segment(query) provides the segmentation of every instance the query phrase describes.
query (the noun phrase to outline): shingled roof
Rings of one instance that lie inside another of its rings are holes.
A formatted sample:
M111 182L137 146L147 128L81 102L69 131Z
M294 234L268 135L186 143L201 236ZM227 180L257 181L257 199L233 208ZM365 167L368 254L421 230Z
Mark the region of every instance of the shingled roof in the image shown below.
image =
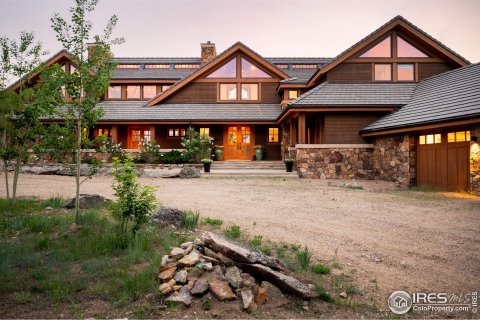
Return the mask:
M475 117L480 116L480 64L478 63L434 76L424 80L419 83L409 103L404 106L399 110L381 118L361 130L362 133L366 133L401 128L418 126L419 125L436 123Z
M261 121L270 122L275 121L281 112L281 107L277 104L164 104L151 107L144 107L144 101L102 101L97 105L104 109L105 113L102 117L99 122L106 121L200 121L216 121L220 122L233 121Z
M416 83L396 83L382 84L378 83L360 84L341 84L325 82L312 89L295 100L289 103L289 107L307 107L330 106L401 106L408 103L416 86Z

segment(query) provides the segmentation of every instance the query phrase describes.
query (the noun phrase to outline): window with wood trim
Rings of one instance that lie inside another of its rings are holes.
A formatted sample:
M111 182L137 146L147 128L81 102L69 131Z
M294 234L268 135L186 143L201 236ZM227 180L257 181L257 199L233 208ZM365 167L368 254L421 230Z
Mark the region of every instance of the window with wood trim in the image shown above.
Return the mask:
M278 143L279 141L279 128L272 127L274 128L269 128L268 137L268 142L271 143Z
M259 100L259 85L257 84L248 84L242 83L241 86L241 95L240 100L247 101L255 101Z
M210 136L210 128L208 128L202 127L204 128L200 128L199 131L200 136Z
M186 129L182 128L169 128L168 131L168 137L171 138L185 137L186 133Z
M199 64L175 64L174 67L174 69L197 69L199 68Z
M397 36L397 57L414 58L426 58L429 56L427 55L399 36Z
M288 69L289 67L289 65L287 64L276 64L276 67L280 69Z
M108 127L98 127L96 128L95 129L95 136L99 136L104 135L108 137L111 137L111 129Z
M449 132L447 135L447 139L448 143L459 142L467 142L471 140L470 133L470 131L459 131L455 132Z
M122 97L122 86L120 85L111 85L113 86L109 86L107 92L107 98L110 99L121 99Z
M117 67L117 69L138 69L140 68L140 64L118 64Z
M143 99L150 99L157 95L156 91L157 89L156 85L144 85L143 88L142 92L143 96Z
M419 143L420 145L431 144L440 144L442 140L441 138L441 134L439 132L438 134L434 134L424 135L419 136Z
M146 69L170 69L170 64L145 64L144 67Z
M364 53L359 57L364 58L389 58L392 56L391 49L391 37L389 36Z
M400 81L414 81L415 79L415 73L414 64L408 64L400 63L398 64L397 65L397 80Z
M229 61L214 71L209 75L205 78L236 78L237 76L237 67L236 58L234 58Z
M167 90L172 86L170 85L163 85L162 84L161 89L162 92Z
M296 99L298 96L298 90L289 90L288 93L288 98L291 100Z
M272 77L258 67L246 59L245 58L241 58L241 77L244 78L270 78Z
M374 81L392 81L392 64L374 64Z
M126 99L140 99L141 97L141 86L139 85L127 85L126 91L127 93Z
M292 69L314 69L318 68L317 64L292 64Z
M219 85L220 89L220 97L219 97L221 101L236 101L237 99L237 84L235 83L223 83Z

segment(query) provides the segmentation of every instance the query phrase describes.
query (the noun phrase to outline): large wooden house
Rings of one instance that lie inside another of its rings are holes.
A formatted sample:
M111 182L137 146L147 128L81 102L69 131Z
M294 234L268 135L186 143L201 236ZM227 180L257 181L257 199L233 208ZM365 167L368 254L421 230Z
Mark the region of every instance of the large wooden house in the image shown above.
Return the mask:
M201 57L187 58L112 58L118 65L109 88L100 104L105 110L105 114L93 130L92 135L106 134L128 149L138 149L141 139L155 140L163 149L181 149L180 141L189 126L214 138L215 145L224 145L224 160L253 160L254 145L263 145L266 160L280 160L287 156L296 158L297 171L302 178L364 178L433 185L449 189L478 190L480 182L477 138L480 134L480 65L474 65L402 17L397 16L334 58L285 58L263 57L239 41L217 55L215 45L209 42L201 44ZM62 63L68 71L71 67L67 52L63 51L51 59L49 63Z

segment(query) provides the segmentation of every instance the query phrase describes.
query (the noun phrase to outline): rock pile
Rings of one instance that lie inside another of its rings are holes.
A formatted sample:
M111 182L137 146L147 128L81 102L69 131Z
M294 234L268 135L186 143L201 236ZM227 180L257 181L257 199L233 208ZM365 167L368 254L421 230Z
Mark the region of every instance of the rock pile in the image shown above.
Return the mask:
M278 307L289 303L284 293L295 295L303 299L309 299L317 296L312 286L297 279L276 259L210 232L205 232L202 237L194 242L183 243L180 247L173 248L170 253L162 258L160 271L158 277L161 283L158 289L167 297L166 301L191 306L193 297L201 297L209 292L219 301L239 300L244 310L254 311L260 305L266 304L270 307Z

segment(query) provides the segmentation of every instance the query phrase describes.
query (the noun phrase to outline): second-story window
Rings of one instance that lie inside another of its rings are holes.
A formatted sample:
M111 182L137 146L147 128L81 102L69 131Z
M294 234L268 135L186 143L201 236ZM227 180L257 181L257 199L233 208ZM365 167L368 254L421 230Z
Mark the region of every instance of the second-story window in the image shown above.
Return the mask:
M140 90L141 86L137 85L128 85L127 88L127 99L140 99Z
M153 98L156 94L156 85L144 85L143 88L143 98L145 99L149 99Z
M255 101L258 100L259 95L258 94L258 84L248 84L242 83L241 86L241 100L251 101Z
M122 98L121 93L122 90L120 89L123 88L119 85L112 85L114 86L109 86L107 94L109 100L110 99L120 99Z
M296 90L289 90L288 93L288 98L291 100L296 99L298 96L298 91Z
M224 101L228 101L237 100L237 84L235 83L231 84L220 84L220 100Z
M375 64L374 67L374 80L377 81L391 81L392 79L392 65L390 64Z
M414 70L414 64L405 64L401 63L403 64L397 64L397 80L400 81L414 81L415 77Z

